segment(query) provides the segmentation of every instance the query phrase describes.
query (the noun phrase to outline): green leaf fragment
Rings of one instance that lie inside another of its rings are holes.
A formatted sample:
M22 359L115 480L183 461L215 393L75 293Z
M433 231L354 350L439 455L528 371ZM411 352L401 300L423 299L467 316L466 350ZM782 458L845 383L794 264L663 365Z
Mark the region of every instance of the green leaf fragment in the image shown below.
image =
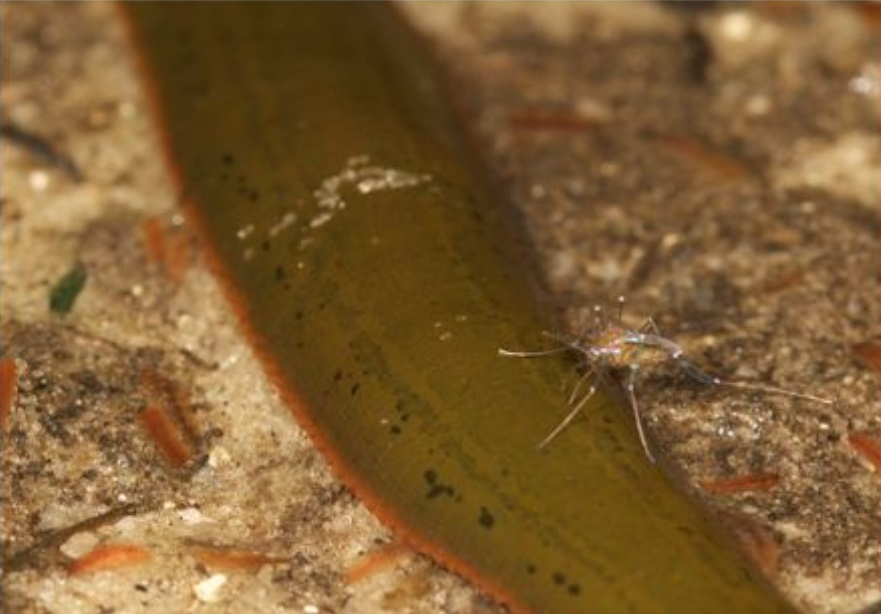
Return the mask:
M53 286L50 292L49 308L52 312L60 314L66 314L70 312L76 300L83 289L87 280L87 272L85 266L78 260Z

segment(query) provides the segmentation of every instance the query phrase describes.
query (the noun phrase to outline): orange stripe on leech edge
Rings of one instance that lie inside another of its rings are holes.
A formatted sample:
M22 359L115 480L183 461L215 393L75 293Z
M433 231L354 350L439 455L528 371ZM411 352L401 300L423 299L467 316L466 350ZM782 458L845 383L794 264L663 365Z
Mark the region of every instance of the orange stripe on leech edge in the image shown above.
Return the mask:
M166 270L170 278L178 285L182 282L189 267L190 257L190 247L189 238L183 230L171 234L165 264Z
M143 220L142 228L145 251L149 260L153 263L162 267L170 279L178 284L182 281L189 266L189 238L183 230L174 231L169 233L162 218L158 216L151 216Z
M139 416L140 422L155 443L162 454L173 467L179 468L185 465L193 456L193 452L177 425L169 417L165 409L152 404L142 411Z
M763 491L767 491L776 487L780 481L779 475L774 473L757 473L725 479L713 480L705 480L700 482L702 489L708 492L719 494L737 494L746 492Z
M78 575L135 566L144 563L152 558L151 551L141 546L125 544L117 544L99 547L72 562L67 569L71 575Z
M18 385L18 368L15 359L10 357L4 357L0 359L0 430L7 433L9 426L9 420L17 393Z
M850 433L847 438L850 446L868 462L876 473L881 474L881 440L874 436L864 433Z
M163 223L161 218L157 216L151 216L143 220L142 227L143 237L145 252L151 262L156 264L160 264L164 262L166 257L166 235Z

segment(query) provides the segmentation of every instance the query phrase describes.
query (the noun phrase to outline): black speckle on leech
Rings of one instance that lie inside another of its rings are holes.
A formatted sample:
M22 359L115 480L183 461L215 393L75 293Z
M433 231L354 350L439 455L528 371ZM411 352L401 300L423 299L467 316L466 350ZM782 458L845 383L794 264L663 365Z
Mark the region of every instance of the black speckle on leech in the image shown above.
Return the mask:
M424 479L429 487L425 498L434 499L442 495L455 496L455 490L450 486L440 483L438 474L432 469L427 469L423 475Z
M234 156L230 153L227 153L223 154L221 159L224 165L231 165L234 161Z
M356 383L351 386L350 391L350 395L353 396L357 395L358 392L360 388L360 383Z
M535 565L530 563L526 566L526 570L528 574L533 575L536 573L537 569Z
M431 487L427 493L426 498L430 499L434 499L442 495L454 496L454 491L451 487L437 484Z
M574 595L579 595L581 591L580 586L579 584L575 583L570 583L567 588L567 592L571 595L576 596Z
M342 370L338 368L334 374L333 379L334 382L338 382L342 379L343 375Z
M265 251L269 251L270 249L270 243L268 240L264 240L261 244L261 248Z
M275 275L276 279L280 281L284 279L285 277L286 272L284 268L285 267L278 265L280 266L276 266L275 271Z
M402 430L398 425L392 425L389 430L393 435L397 435L401 434Z
M492 513L485 507L481 507L479 516L478 521L481 526L487 529L491 529L495 523L495 519Z
M561 586L566 584L566 579L565 575L561 572L554 572L552 575L552 579L554 583Z

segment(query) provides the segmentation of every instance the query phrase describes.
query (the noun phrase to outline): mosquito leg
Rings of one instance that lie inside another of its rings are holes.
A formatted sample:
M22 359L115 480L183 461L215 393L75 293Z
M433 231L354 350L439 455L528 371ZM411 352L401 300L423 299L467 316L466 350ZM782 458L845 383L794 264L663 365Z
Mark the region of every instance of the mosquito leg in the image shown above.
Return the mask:
M682 355L673 358L682 371L689 377L698 382L709 385L723 385L723 380L706 372L687 359Z
M630 365L630 370L626 386L627 394L633 413L634 420L640 440L647 458L651 463L655 463L655 459L650 450L644 431L638 404L635 392L635 386L636 380L639 370L639 365L635 363Z
M788 390L776 387L759 384L753 384L742 382L730 381L708 374L689 361L683 358L679 358L675 361L687 375L698 382L710 385L727 387L745 390L751 390L767 394L774 394L792 397L828 405L834 404L834 400L807 394Z
M792 397L828 405L834 404L834 400L813 395L792 391L771 386L729 381L715 378L714 384L716 385L746 390L751 390L767 394L773 394Z
M588 401L596 393L596 386L592 385L588 391L563 420L538 444L537 448L540 452L557 437L561 432L567 428L577 415L581 412Z
M596 375L592 369L588 368L584 375L578 378L578 379L573 387L567 402L567 406L572 406L577 398L584 383L589 379Z

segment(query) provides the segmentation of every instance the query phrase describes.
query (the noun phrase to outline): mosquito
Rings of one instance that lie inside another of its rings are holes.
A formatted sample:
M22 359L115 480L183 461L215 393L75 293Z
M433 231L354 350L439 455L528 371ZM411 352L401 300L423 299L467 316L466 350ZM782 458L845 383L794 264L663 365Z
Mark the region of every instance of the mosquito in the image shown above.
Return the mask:
M568 400L571 410L564 418L536 447L542 451L573 422L596 392L601 383L610 383L615 375L621 379L633 416L640 442L649 461L656 462L646 438L636 394L636 384L640 371L645 367L673 362L686 376L700 383L713 386L734 388L769 394L786 396L831 406L833 400L766 385L727 380L704 371L687 357L682 347L663 336L652 318L647 318L639 329L633 330L625 328L622 323L624 298L619 296L617 324L602 320L600 306L594 307L596 335L589 339L587 330L572 339L546 333L561 345L550 349L539 351L519 351L500 348L498 354L507 357L530 358L542 357L565 352L575 352L581 355L586 371L574 386ZM588 390L579 398L582 387L588 384Z

